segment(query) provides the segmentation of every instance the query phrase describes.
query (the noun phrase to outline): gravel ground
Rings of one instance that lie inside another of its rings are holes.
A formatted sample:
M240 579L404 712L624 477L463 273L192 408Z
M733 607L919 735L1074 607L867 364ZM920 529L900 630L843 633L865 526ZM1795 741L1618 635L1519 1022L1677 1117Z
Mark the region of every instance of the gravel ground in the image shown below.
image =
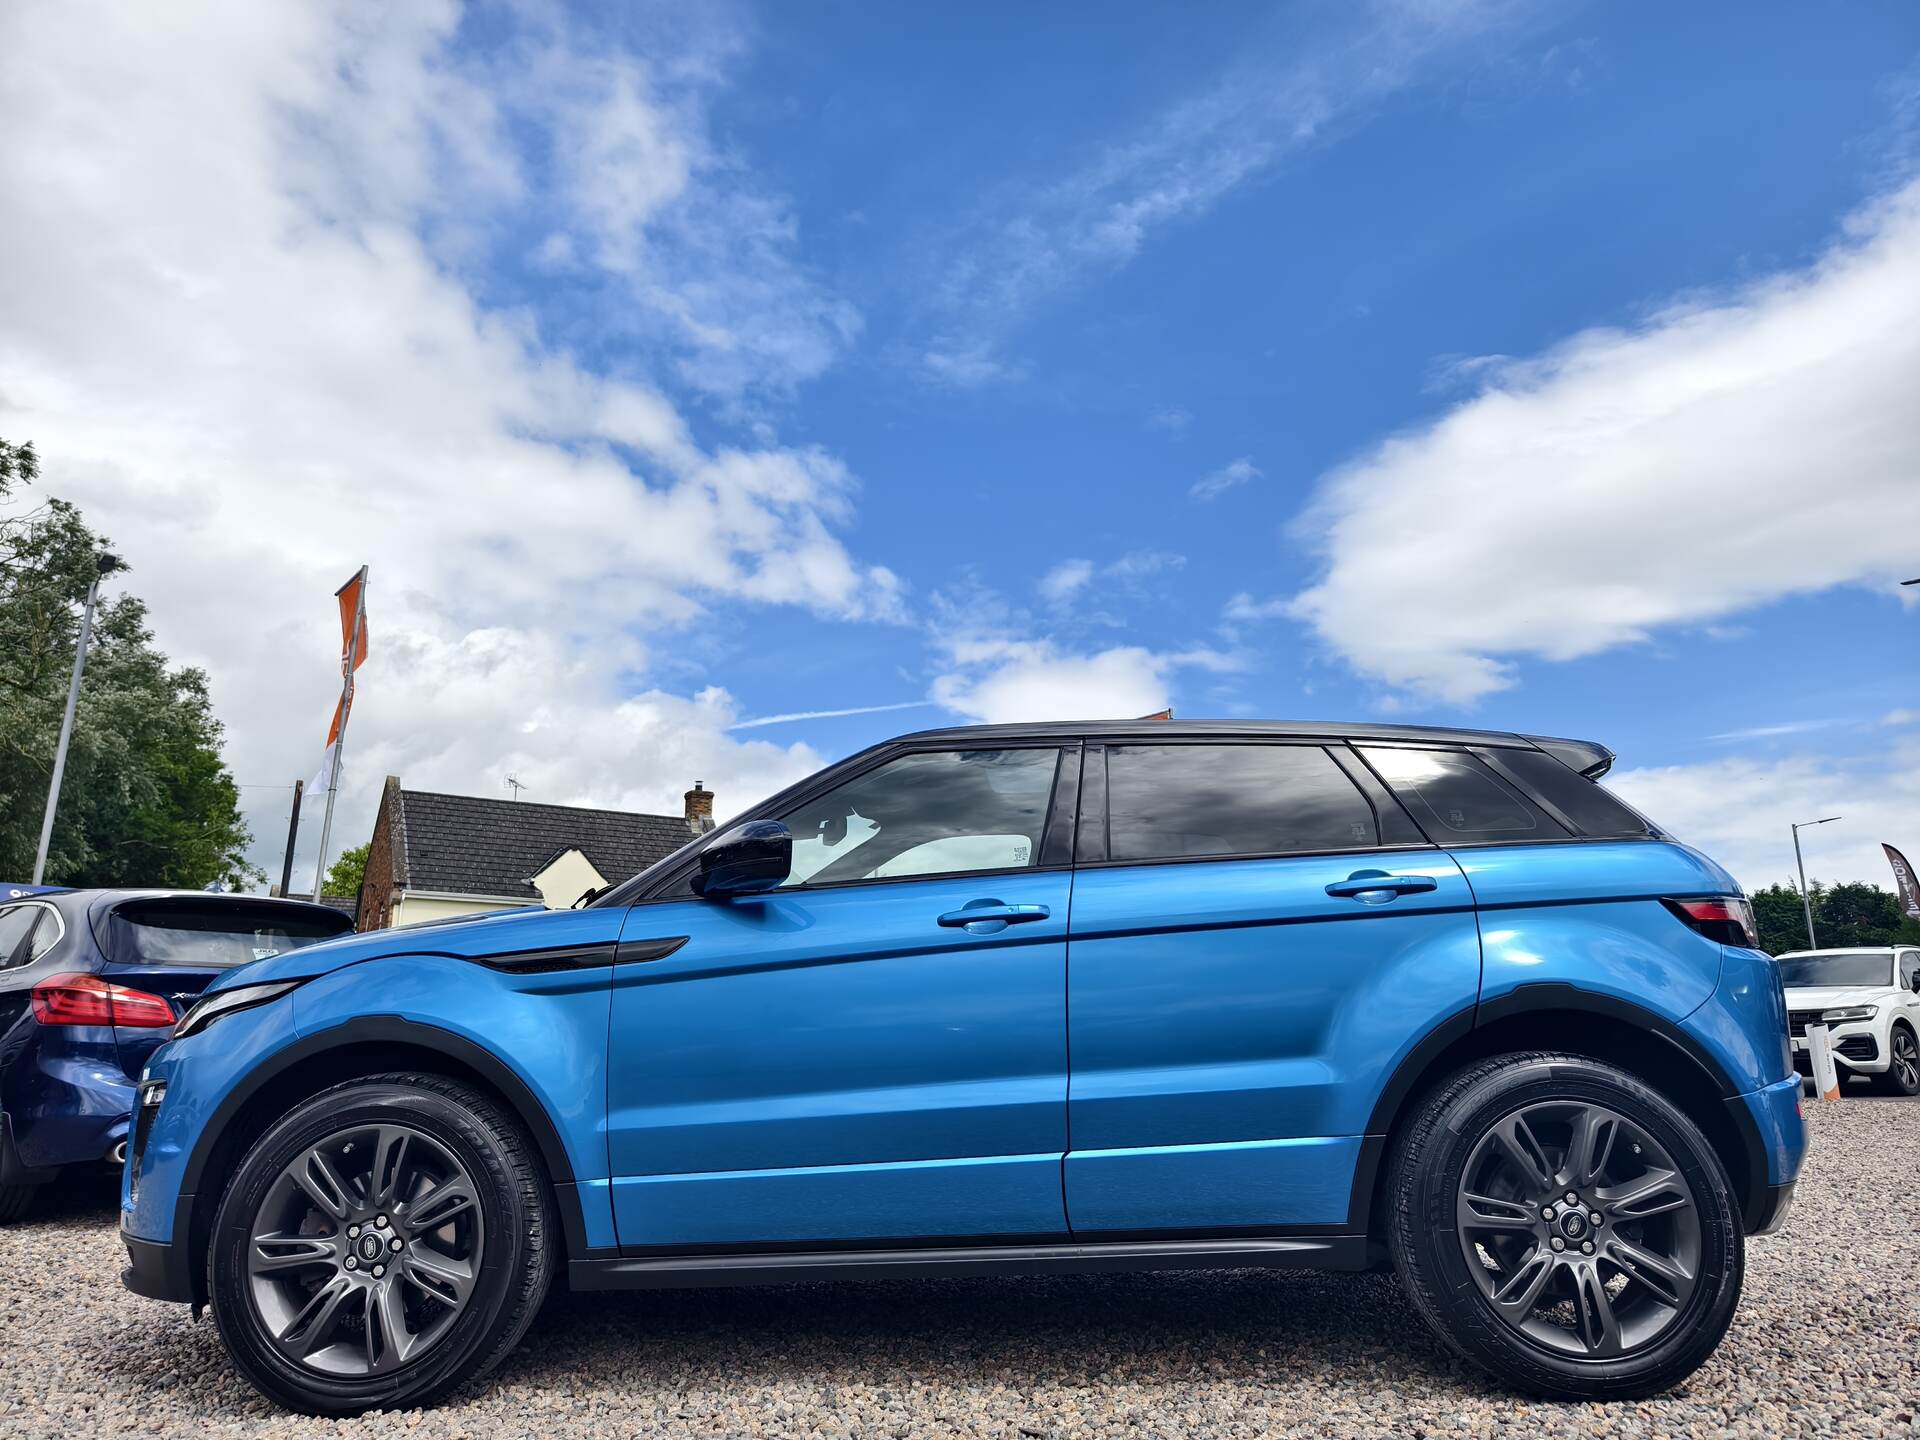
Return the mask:
M1751 1246L1745 1297L1723 1348L1686 1386L1657 1400L1613 1406L1545 1404L1501 1392L1442 1352L1389 1278L1254 1272L914 1282L558 1298L520 1351L480 1389L435 1411L330 1423L287 1415L262 1401L227 1365L211 1323L122 1291L111 1193L68 1193L0 1236L7 1280L0 1307L8 1354L0 1373L0 1435L39 1435L487 1437L686 1436L1213 1436L1317 1435L1920 1436L1920 1102L1851 1099L1812 1114L1814 1146L1787 1229Z

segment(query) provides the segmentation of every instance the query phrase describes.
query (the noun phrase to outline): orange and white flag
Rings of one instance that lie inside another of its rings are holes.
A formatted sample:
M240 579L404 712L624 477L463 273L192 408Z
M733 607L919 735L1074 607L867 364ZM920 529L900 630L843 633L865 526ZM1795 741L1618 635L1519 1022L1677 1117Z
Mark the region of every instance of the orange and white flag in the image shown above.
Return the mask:
M355 685L354 674L367 658L368 636L365 612L365 590L368 572L364 565L336 594L340 615L342 639L341 671L343 683L327 735L327 743L320 766L307 793L328 789L335 781L341 742L351 710Z

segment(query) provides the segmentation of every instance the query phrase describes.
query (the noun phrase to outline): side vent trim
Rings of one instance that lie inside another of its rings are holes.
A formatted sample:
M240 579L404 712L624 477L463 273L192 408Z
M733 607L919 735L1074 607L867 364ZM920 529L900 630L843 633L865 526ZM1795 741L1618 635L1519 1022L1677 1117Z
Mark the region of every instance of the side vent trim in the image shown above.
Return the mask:
M614 963L623 965L651 962L671 956L687 944L690 937L682 935L640 940L621 940L615 948Z

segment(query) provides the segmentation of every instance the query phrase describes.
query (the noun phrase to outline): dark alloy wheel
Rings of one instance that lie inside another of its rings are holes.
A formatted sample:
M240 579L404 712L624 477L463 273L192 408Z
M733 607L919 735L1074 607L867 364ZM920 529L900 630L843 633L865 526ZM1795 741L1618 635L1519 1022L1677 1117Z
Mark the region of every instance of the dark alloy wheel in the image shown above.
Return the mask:
M1421 1313L1450 1347L1521 1388L1568 1398L1626 1398L1655 1393L1690 1375L1720 1343L1738 1301L1743 1267L1743 1236L1724 1169L1703 1133L1678 1107L1634 1075L1594 1059L1567 1055L1527 1054L1495 1057L1464 1070L1427 1096L1390 1158L1388 1237L1397 1270Z
M550 1203L533 1148L497 1099L440 1076L392 1075L352 1082L307 1100L266 1132L242 1161L220 1203L209 1253L209 1291L221 1335L236 1365L265 1393L291 1408L332 1416L428 1403L492 1368L511 1350L539 1308L552 1269Z
M1654 1341L1675 1323L1695 1290L1701 1239L1699 1213L1673 1159L1647 1130L1613 1109L1596 1103L1545 1101L1513 1111L1485 1133L1467 1159L1457 1190L1457 1238L1477 1285L1503 1323L1542 1347L1572 1356L1600 1358L1620 1356Z
M1903 1023L1896 1023L1891 1029L1888 1071L1877 1078L1876 1088L1886 1093L1904 1096L1920 1095L1920 1042L1916 1042L1915 1033Z
M286 1359L326 1375L358 1377L390 1371L424 1358L448 1333L472 1295L486 1236L473 1177L449 1148L410 1124L376 1124L342 1128L306 1149L285 1165L256 1214L247 1259L251 1304Z

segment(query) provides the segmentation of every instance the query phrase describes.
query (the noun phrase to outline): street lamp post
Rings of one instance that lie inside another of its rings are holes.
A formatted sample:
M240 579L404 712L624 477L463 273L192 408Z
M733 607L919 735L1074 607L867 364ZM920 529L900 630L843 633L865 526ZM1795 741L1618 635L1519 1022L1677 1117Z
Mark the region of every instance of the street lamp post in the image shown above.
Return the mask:
M1844 817L1833 816L1810 822L1798 822L1791 826L1801 893L1810 949L1818 949L1798 833L1800 829L1833 822Z
M37 886L42 882L57 810L57 803L77 707L77 701L91 635L92 623L100 585L105 576L122 567L119 558L103 551L96 559L96 573L86 597L65 710L55 755L32 883Z

